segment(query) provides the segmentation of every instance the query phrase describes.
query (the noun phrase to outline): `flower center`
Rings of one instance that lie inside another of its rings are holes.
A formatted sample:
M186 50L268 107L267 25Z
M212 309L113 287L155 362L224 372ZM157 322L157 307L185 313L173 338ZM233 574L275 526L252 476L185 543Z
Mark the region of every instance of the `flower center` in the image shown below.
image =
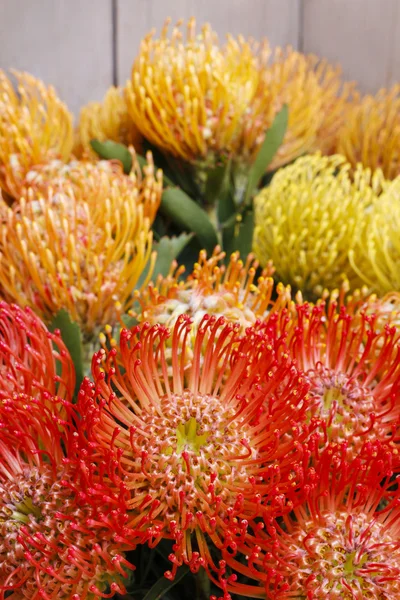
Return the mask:
M312 415L320 418L325 421L328 440L346 439L355 451L363 441L361 434L371 430L371 414L376 412L375 400L371 389L350 378L346 374L334 372L324 366L314 370L310 370L307 374L311 382L310 395L312 402Z
M241 426L240 419L235 418L234 409L224 406L220 399L208 394L194 393L185 389L181 394L166 395L161 400L161 409L159 413L154 410L142 415L143 424L135 431L133 447L128 454L124 468L129 472L128 485L133 493L130 502L131 509L140 507L144 497L151 495L160 499L170 518L177 518L184 497L187 510L210 512L211 488L213 497L218 495L220 501L229 505L232 495L228 488L239 486L241 481L247 482L251 474L246 466L247 459L255 458L246 439L246 427Z
M384 525L378 521L372 522L370 516L361 513L354 516L342 511L335 514L329 513L320 515L320 526L311 520L297 526L291 534L287 555L292 555L297 567L293 572L293 589L301 590L299 598L306 598L311 591L314 598L340 598L344 600L353 600L357 598L389 600L400 597L400 544Z

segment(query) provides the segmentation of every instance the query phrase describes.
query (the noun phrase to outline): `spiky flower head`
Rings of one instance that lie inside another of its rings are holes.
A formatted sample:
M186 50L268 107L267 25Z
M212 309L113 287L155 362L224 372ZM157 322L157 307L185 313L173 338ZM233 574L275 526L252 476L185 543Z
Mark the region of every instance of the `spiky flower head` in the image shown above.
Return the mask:
M314 150L319 150L324 154L334 154L337 147L337 143L340 132L346 120L347 111L351 108L354 99L358 97L355 88L355 84L351 82L344 82L342 78L342 69L340 65L333 65L326 60L309 54L307 58L320 86L322 94L321 119L317 134L317 139Z
M253 127L246 126L244 134L246 145L254 156L264 138L265 131L271 126L278 110L286 103L289 109L288 126L283 141L274 158L268 167L268 171L273 171L315 148L318 131L324 120L323 103L324 97L327 93L324 84L320 82L314 70L314 65L307 56L288 48L284 50L277 48L270 60L270 64L261 69L262 76L260 89L258 95L268 100L263 113Z
M116 487L117 463L120 467L121 487L125 497L128 519L122 535L125 539L155 545L163 538L173 539L172 570L166 577L173 577L177 568L185 562L194 572L202 565L211 572L220 570L212 559L208 545L234 550L247 529L247 520L256 516L260 500L269 498L272 506L275 494L293 485L296 478L290 468L299 450L298 440L308 433L301 428L307 403L305 380L278 345L274 348L263 334L249 328L243 338L237 335L238 326L223 319L205 315L197 330L191 367L186 369L187 340L191 330L190 318L182 314L171 331L163 325L144 324L121 332L119 345L108 352L102 350L94 355L92 366L93 383L85 379L78 397L79 410L82 415L82 427L94 452L91 463L107 464L112 487ZM168 336L172 338L172 374L168 368L166 354Z
M172 264L170 273L165 277L159 276L155 284L151 284L144 290L135 294L140 306L140 311L134 314L138 319L148 321L152 324L160 323L172 328L181 314L188 314L192 319L196 328L206 314L221 316L240 325L240 333L244 334L247 327L255 324L256 320L289 304L291 300L290 287L286 288L282 285L275 286L272 278L273 268L272 263L267 266L256 281L255 277L259 264L250 253L244 263L238 251L232 254L227 265L224 264L225 253L217 246L209 259L205 251L201 251L192 272L186 279L182 278L183 267L178 267L176 263ZM276 291L278 298L272 298Z
M162 186L161 172L156 174L150 154L143 177L137 172L125 177L119 165L101 161L97 163L75 162L62 166L51 164L29 173L31 188L16 206L9 209L4 201L0 201L0 217L3 222L0 244L0 282L7 297L23 306L30 306L48 322L62 307L68 311L72 319L78 323L86 338L91 338L106 323L115 321L119 306L124 310L129 309L133 301L131 294L151 256L152 235L150 227L160 201Z
M11 198L18 198L26 175L33 165L39 164L51 159L60 159L67 162L71 154L73 143L73 137L72 116L65 105L60 100L51 86L47 87L38 79L27 73L12 71L17 81L17 90L3 71L0 71L0 186Z
M366 167L373 169L381 168L387 179L393 179L400 175L400 85L396 85L390 90L382 89L375 96L367 95L361 100L355 100L352 107L346 114L346 118L337 143L336 151L342 153L354 167L360 162Z
M244 142L243 133L245 127L251 127L268 107L268 99L260 96L256 103L253 102L261 82L260 66L268 61L269 49L266 41L260 48L240 36L237 40L229 35L225 46L219 45L217 36L206 23L197 34L195 20L188 20L186 41L181 31L181 20L168 37L169 19L166 23L158 39L154 39L154 31L146 36L142 42L139 55L134 62L131 81L126 84L127 100L130 113L144 137L164 151L190 162L205 162L211 165L220 157L239 154Z
M255 199L255 228L253 244L254 253L262 265L272 259L279 280L301 290L308 297L317 298L321 296L325 288L332 289L339 287L346 277L355 286L363 284L352 268L349 259L349 252L355 245L359 229L365 220L366 209L378 198L384 184L384 178L379 170L373 174L368 169L364 170L360 167L352 174L350 165L341 155L327 157L317 154L300 158L292 164L278 171L274 176L270 186L262 190Z
M350 262L358 277L373 291L382 296L393 291L400 292L400 243L398 233L400 229L400 176L386 184L382 194L376 199L366 217L357 229L355 242L350 252Z
M48 399L56 396L61 399L71 401L75 386L75 374L73 362L59 332L51 333L29 307L22 309L20 307L0 301L0 370L1 378L0 401L21 393L41 399L44 404L48 404Z
M74 424L77 419L73 406L65 400L53 398L53 407L45 407L39 398L16 393L13 398L3 399L0 406L0 598L16 600L54 599L73 600L111 597L115 592L127 593L122 581L129 564L121 554L124 546L114 541L114 535L107 523L107 517L95 509L91 502L91 496L75 489L76 440L80 435ZM102 499L105 512L110 511L104 493ZM67 418L62 420L59 415L67 412ZM102 493L98 485L97 492Z
M133 145L136 151L140 150L141 140L141 136L137 128L129 114L123 88L110 87L107 92L102 102L92 102L83 107L80 112L80 116L75 138L74 155L81 158L83 154L87 158L95 159L97 156L91 147L90 141L94 139L101 141L109 140L124 144L127 146Z
M256 586L244 586L250 597L265 597L269 600L302 599L319 600L323 598L347 600L381 598L387 600L396 600L400 593L400 546L399 539L400 517L399 504L400 494L398 480L392 480L394 462L398 465L397 450L387 445L378 443L365 446L360 455L351 462L346 461L346 445L329 447L322 455L314 459L314 465L303 485L291 498L293 509L279 520L268 518L264 519L264 528L258 527L248 547L248 567L241 570L244 575L259 582L258 594Z
M271 337L277 340L284 336L289 353L310 383L308 420L318 419L321 427L320 447L325 447L327 443L345 440L348 444L348 455L354 456L365 441L380 439L397 441L399 436L400 410L397 399L400 389L400 337L396 327L377 323L377 316L363 312L352 314L343 305L339 310L336 302L321 302L314 306L304 304L295 306L296 317L291 312L290 319L270 319L260 327Z

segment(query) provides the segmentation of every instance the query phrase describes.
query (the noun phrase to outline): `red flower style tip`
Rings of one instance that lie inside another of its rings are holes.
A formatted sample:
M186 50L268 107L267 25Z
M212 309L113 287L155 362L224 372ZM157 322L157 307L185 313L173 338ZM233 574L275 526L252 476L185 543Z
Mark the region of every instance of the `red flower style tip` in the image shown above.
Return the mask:
M262 332L249 327L245 337L239 337L237 324L229 323L222 317L205 316L194 334L191 318L181 314L172 330L164 326L144 324L121 332L119 347L95 353L92 364L93 384L86 378L78 396L78 405L82 418L82 426L93 449L90 461L107 466L108 472L101 475L116 491L119 484L125 496L127 519L121 538L154 546L163 538L175 540L174 551L170 558L173 569L165 574L172 579L178 567L185 562L194 572L203 566L211 573L224 573L224 567L213 562L208 544L234 553L245 533L248 521L258 515L261 501L279 496L279 492L295 484L296 477L291 468L301 453L302 424L307 403L305 380L279 345L273 345ZM193 351L193 360L188 368L185 353ZM189 349L188 338L194 336Z
M80 435L73 425L76 418L74 407L65 400L52 398L55 405L52 410L38 398L15 393L12 398L0 401L0 599L23 600L89 600L97 598L109 598L117 592L126 593L122 581L130 566L121 553L123 546L113 541L113 533L102 520L102 515L94 511L87 497L74 490L77 440ZM56 415L67 413L67 420Z
M50 333L37 315L28 307L23 309L15 305L0 301L0 372L2 382L0 392L0 399L11 397L15 393L21 393L36 397L38 395L44 400L56 396L71 401L75 386L75 372L72 360L59 332Z
M308 414L309 419L319 419L324 432L321 438L321 447L331 442L347 441L349 457L356 454L366 440L399 440L400 406L398 399L400 387L400 338L396 328L385 325L382 329L375 316L362 313L351 315L343 305L338 311L337 302L321 303L313 307L306 304L296 305L297 317L284 319L273 314L261 327L267 334L276 339L284 338L290 354L310 382L310 406Z
M360 453L355 459L348 461L346 443L329 446L313 461L314 468L310 469L303 486L292 495L293 510L280 519L266 518L247 540L247 567L241 566L241 573L259 582L259 586L231 584L231 591L255 597L263 597L269 600L299 599L316 600L355 600L374 599L397 600L400 596L400 490L398 477L393 476L394 460L399 468L398 452L393 446L375 442L365 444ZM234 560L229 560L230 568L238 568Z

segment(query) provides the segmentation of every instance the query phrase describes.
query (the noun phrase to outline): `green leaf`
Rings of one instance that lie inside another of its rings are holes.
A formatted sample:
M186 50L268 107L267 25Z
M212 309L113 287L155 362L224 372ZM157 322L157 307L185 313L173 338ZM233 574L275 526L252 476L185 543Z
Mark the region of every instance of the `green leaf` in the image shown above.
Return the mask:
M109 160L112 159L117 159L122 163L123 169L125 174L129 174L132 168L133 161L132 160L132 156L129 150L125 145L108 140L103 142L96 139L89 141L92 148L99 156L101 158Z
M177 258L182 251L193 237L193 234L182 233L177 237L164 237L160 239L160 241L153 244L153 249L157 251L157 257L152 277L154 281L159 274L166 276L170 269L172 261Z
M185 565L178 570L174 580L172 581L167 579L163 576L158 579L158 580L147 593L143 599L144 600L161 600L167 592L171 589L185 577L190 571L189 567Z
M202 247L210 254L218 243L217 232L208 217L207 213L183 191L178 188L167 188L163 193L161 201L160 211L171 219L177 226L185 231L193 232L197 237Z
M84 377L84 363L81 331L77 323L71 320L69 313L65 309L61 309L56 315L49 326L49 330L53 332L54 330L59 329L61 333L61 337L69 351L75 367L76 381L75 394L79 389L80 385Z
M286 132L288 121L288 106L284 105L275 118L271 126L266 132L264 141L259 150L255 160L249 172L249 178L246 192L245 205L249 203L251 197L254 191L257 187L267 168L283 141Z
M237 221L236 227L227 229L224 233L224 249L227 253L228 258L232 252L239 251L243 261L252 250L252 246L254 227L254 215L252 210L248 210L242 216L241 220Z

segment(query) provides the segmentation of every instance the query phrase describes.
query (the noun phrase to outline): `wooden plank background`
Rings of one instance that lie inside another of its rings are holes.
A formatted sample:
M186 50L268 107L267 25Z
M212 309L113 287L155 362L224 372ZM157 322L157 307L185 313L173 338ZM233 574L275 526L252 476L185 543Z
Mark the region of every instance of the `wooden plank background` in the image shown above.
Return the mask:
M358 81L362 91L371 92L400 80L400 0L35 0L3 0L0 4L0 68L8 69L12 67L30 72L55 86L61 96L76 114L85 102L100 99L109 85L117 82L123 84L129 75L131 66L143 35L154 27L159 30L166 17L171 16L173 20L195 16L199 24L208 20L221 37L228 32L259 38L267 35L272 45L291 45L305 52L311 52L342 64L346 78Z

